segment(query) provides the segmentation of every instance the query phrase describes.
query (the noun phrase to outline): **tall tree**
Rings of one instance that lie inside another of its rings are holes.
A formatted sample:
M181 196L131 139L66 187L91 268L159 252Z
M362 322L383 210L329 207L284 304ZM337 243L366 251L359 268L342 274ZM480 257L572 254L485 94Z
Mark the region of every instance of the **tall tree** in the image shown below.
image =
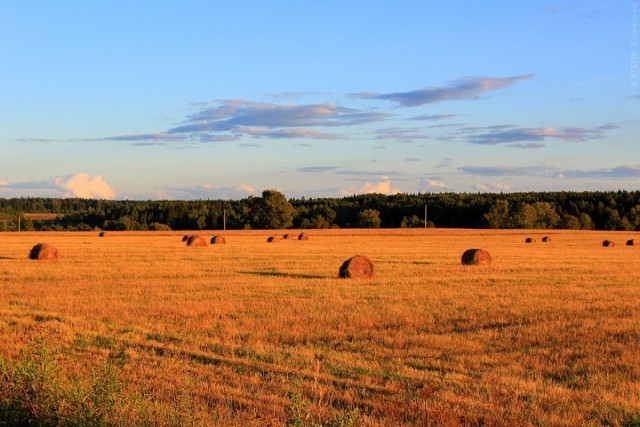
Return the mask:
M264 190L261 198L252 198L250 202L251 212L251 224L252 228L263 229L284 229L292 226L295 210L291 204L287 201L285 195L275 190Z

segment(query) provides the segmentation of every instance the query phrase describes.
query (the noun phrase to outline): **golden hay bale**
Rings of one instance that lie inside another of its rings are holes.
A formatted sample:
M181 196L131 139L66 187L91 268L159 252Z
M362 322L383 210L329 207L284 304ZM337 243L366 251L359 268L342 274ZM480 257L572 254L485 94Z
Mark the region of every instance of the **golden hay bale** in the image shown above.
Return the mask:
M308 240L309 238L307 234L303 232L298 235L298 240Z
M490 265L492 261L491 255L486 250L480 249L467 249L462 255L461 261L463 265Z
M607 240L605 240L602 242L602 246L605 247L615 247L615 243L613 241Z
M541 241L544 242L549 242L553 239L551 237L545 236L543 237L542 237Z
M525 239L525 243L535 243L538 241L534 238L528 237Z
M99 237L106 237L107 235L108 234L104 231L102 231L99 233Z
M59 252L54 246L44 243L39 243L32 248L28 257L33 260L59 260L60 257Z
M226 240L223 236L219 235L217 236L213 236L210 241L211 244L226 244Z
M280 240L277 236L270 236L267 238L267 242L276 242Z
M204 247L208 246L206 241L202 238L198 236L189 236L187 240L187 246L200 247Z
M191 236L187 235L184 235L182 238L182 242L186 242L189 238Z
M634 239L631 239L627 241L626 244L628 246L634 246L635 244L635 243Z
M284 234L282 237L282 239L288 239L292 236L291 235L287 233L288 234Z
M372 278L374 275L374 266L372 262L368 257L360 255L356 255L344 262L339 270L339 278L348 278L361 279Z

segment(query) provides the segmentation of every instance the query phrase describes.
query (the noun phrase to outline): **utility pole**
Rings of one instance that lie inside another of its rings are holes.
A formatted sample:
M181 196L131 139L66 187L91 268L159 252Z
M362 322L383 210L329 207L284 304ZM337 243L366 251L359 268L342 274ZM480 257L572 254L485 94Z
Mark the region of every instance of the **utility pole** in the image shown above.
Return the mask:
M425 204L424 209L424 227L426 230L427 226L427 204Z
M226 209L223 209L223 230L226 231Z
M21 230L21 218L19 214L18 215L18 232L22 231Z

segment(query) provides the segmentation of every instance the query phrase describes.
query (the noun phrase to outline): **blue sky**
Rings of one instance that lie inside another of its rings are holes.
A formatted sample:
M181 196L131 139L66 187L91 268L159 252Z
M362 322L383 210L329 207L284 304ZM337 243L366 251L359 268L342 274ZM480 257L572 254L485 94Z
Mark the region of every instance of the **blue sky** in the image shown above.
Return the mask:
M40 196L146 199L242 198L276 188L290 197L335 197L363 193L472 192L640 189L640 87L638 83L638 0L610 2L499 1L489 2L405 1L401 2L207 1L111 1L107 2L0 0L0 197Z

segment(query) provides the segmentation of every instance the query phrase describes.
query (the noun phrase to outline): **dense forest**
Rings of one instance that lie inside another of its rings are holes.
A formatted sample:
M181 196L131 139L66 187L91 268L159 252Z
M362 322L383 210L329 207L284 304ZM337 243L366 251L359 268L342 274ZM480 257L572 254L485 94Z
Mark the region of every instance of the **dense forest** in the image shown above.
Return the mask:
M0 231L35 230L175 230L224 229L345 228L376 228L425 227L425 212L428 227L457 228L510 228L640 230L640 191L594 192L537 192L497 194L493 193L384 194L368 194L339 198L286 199L284 195L274 190L265 190L260 197L251 197L240 200L146 201L116 201L70 198L61 199L41 198L24 198L0 199ZM55 219L43 220L32 219L34 213L60 214Z

